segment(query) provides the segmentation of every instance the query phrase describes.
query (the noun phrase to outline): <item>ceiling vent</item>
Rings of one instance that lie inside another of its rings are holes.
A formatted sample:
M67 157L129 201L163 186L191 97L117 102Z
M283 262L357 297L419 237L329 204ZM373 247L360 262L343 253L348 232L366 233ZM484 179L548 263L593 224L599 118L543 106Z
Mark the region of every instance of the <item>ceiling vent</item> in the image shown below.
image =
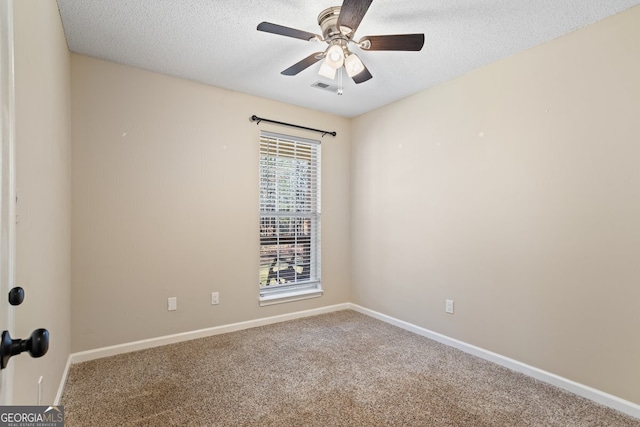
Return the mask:
M334 94L338 92L338 86L319 81L315 82L311 86L316 88L328 91Z

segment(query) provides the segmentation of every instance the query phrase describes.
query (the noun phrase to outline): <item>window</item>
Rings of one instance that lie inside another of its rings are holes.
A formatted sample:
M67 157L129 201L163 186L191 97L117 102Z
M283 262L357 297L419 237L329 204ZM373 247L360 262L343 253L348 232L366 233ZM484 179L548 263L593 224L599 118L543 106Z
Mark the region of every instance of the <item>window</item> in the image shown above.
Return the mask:
M313 297L321 296L320 238L320 143L316 141L271 133L261 132L260 145L259 177L260 181L260 300L262 305Z

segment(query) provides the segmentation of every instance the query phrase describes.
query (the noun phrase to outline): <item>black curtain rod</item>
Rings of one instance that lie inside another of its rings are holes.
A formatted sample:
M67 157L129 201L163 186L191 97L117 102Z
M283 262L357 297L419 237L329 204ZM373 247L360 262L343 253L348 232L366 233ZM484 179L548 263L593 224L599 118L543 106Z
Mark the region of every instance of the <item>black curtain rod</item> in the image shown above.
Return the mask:
M327 134L335 137L337 134L335 131L331 132L302 126L281 122L259 117L255 115L251 116L251 120L257 122L257 126L262 121L275 124L287 126L302 129L320 133L322 133L323 138Z

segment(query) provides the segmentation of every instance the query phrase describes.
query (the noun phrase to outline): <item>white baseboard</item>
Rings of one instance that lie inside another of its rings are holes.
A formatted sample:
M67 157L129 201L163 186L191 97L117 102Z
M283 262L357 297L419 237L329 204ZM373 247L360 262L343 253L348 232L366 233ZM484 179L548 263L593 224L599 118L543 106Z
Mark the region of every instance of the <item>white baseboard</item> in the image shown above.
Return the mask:
M64 369L63 372L60 383L58 387L57 393L53 404L56 406L60 405L60 402L69 371L72 361L71 355L69 355Z
M130 352L152 348L220 334L232 332L311 316L348 309L351 308L351 304L345 303L336 305L303 311L252 320L176 334L148 339L74 353L70 355L71 364L83 362Z
M68 359L58 390L54 404L59 405L70 367L73 364L116 355L190 340L262 326L342 310L350 309L444 344L458 349L464 352L497 364L573 393L636 418L640 418L640 405L537 368L518 361L447 336L363 307L352 303L344 303L325 307L236 323L171 335L90 350L71 354Z
M547 383L603 405L640 419L640 405L565 378L518 361L484 349L446 336L415 325L354 304L349 304L350 308L361 313L441 343L458 349L464 352L497 364Z

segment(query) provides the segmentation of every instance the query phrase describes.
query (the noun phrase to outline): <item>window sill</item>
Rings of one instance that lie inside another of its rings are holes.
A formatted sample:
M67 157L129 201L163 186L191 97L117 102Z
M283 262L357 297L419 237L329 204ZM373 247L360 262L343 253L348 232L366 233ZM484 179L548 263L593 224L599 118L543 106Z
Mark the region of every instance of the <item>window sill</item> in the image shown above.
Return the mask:
M319 297L323 295L322 289L305 289L303 290L293 290L289 292L285 292L276 294L263 296L259 297L259 306L265 306L296 301L313 298Z

